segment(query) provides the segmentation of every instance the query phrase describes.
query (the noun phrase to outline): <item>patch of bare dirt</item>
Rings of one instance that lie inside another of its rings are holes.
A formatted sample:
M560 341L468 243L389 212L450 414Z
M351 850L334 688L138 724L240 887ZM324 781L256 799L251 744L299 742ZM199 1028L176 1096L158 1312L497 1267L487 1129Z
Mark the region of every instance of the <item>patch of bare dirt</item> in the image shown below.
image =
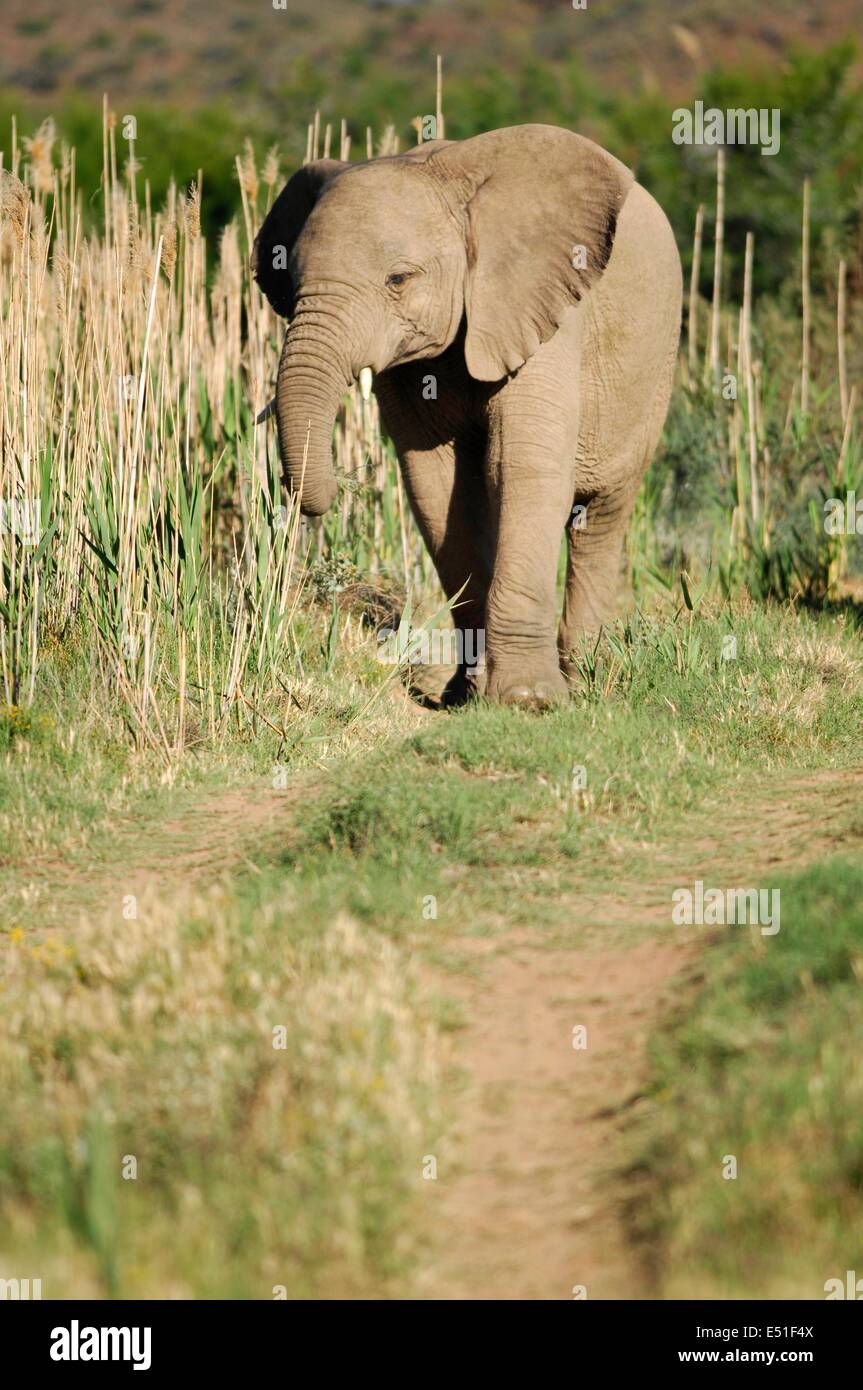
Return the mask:
M205 800L188 815L164 822L159 828L158 835L149 842L137 841L134 866L130 875L144 891L162 895L175 886L186 886L198 880L215 878L236 867L247 855L277 834L296 798L286 791L242 788L229 790L217 798Z
M695 943L649 941L606 951L518 951L496 957L479 982L458 990L470 1021L458 1057L468 1075L455 1173L441 1172L437 1185L440 1204L435 1223L444 1253L428 1277L423 1293L434 1298L498 1300L571 1299L576 1285L585 1287L589 1298L629 1298L643 1295L621 1216L609 1194L617 1184L612 1169L615 1137L646 1079L645 1038L662 1009L669 982L684 976L698 953ZM575 1029L584 1029L585 1047L573 1047Z

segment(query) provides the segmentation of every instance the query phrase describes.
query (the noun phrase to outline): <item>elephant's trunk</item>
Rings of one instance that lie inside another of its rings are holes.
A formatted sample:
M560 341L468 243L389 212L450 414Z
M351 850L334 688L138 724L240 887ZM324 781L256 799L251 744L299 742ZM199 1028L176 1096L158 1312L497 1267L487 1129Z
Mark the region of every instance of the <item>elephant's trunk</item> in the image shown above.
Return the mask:
M278 371L275 406L284 482L291 492L298 495L302 513L311 517L325 513L334 500L337 488L332 457L332 435L334 422L343 394L355 374L343 337L339 334L336 318L322 305L304 307L300 305L285 338Z

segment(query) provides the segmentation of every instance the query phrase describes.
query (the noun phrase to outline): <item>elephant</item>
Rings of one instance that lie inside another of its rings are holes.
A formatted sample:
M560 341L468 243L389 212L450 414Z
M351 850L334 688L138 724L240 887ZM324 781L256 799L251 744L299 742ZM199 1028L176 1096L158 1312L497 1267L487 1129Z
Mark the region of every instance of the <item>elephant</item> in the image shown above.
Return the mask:
M252 267L259 286L277 313L288 318L273 401L284 480L307 517L324 514L336 496L331 434L342 396L364 367L370 367L384 425L396 448L410 505L452 609L457 634L485 632L485 697L540 710L568 695L575 642L607 621L615 609L624 536L638 489L665 422L677 353L682 301L682 270L675 239L664 212L626 166L594 142L564 128L533 124L495 130L460 141L433 140L401 153L353 164L321 158L294 173L269 210L253 245ZM460 704L476 693L475 672L463 661L443 693L442 704ZM562 533L567 530L567 567L563 610L558 625L557 576Z

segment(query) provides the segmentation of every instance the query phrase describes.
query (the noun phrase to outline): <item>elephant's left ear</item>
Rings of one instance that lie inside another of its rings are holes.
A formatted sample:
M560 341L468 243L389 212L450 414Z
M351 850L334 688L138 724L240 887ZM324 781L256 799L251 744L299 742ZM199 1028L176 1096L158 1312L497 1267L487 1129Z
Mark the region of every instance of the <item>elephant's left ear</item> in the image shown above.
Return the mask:
M292 312L290 279L288 265L291 252L322 191L333 178L350 166L342 161L323 159L307 163L293 175L274 202L263 223L253 245L251 260L252 271L261 289L277 313L285 317Z
M634 179L625 166L588 139L554 126L528 125L496 131L453 144L434 154L428 163L457 206L464 208L468 266L465 296L467 327L465 349L467 368L475 380L494 381L518 369L558 329L566 309L579 301L601 275L611 255L619 211Z

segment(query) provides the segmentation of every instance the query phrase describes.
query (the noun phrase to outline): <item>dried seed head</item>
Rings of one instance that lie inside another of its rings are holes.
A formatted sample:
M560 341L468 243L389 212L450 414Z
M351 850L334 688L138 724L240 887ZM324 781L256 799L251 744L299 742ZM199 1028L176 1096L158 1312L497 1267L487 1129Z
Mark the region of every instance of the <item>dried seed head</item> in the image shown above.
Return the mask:
M56 128L53 119L49 117L40 126L33 137L24 137L23 143L30 157L31 180L36 193L47 193L53 190L54 173L52 159L52 151L56 136Z
M77 269L69 253L65 234L62 230L57 233L52 252L52 263L54 275L55 303L58 314L62 317L66 311L66 304L70 289L74 290L78 283Z
M279 177L279 151L277 145L273 145L266 154L262 172L262 179L264 183L268 188L272 188L277 184Z
M31 207L30 216L30 255L35 266L41 267L47 263L48 251L48 231L44 209L40 203L34 202Z
M254 151L251 140L246 139L242 155L238 161L238 176L241 188L251 205L255 207L259 184Z
M224 228L220 245L220 262L219 267L226 290L233 290L239 294L242 279L241 268L241 258L236 224L233 220Z
M198 186L192 183L188 189L183 204L183 210L186 235L190 242L195 242L200 236L200 200Z
M171 218L165 224L162 234L163 241L162 254L162 268L169 282L172 282L177 258L177 227L175 219Z
M129 221L127 259L124 281L128 293L137 290L145 292L147 276L146 255L143 243L143 234L137 222L137 218L131 202L129 208Z
M20 250L23 244L27 219L27 213L29 194L24 184L11 172L0 169L0 229L5 229L12 247Z

